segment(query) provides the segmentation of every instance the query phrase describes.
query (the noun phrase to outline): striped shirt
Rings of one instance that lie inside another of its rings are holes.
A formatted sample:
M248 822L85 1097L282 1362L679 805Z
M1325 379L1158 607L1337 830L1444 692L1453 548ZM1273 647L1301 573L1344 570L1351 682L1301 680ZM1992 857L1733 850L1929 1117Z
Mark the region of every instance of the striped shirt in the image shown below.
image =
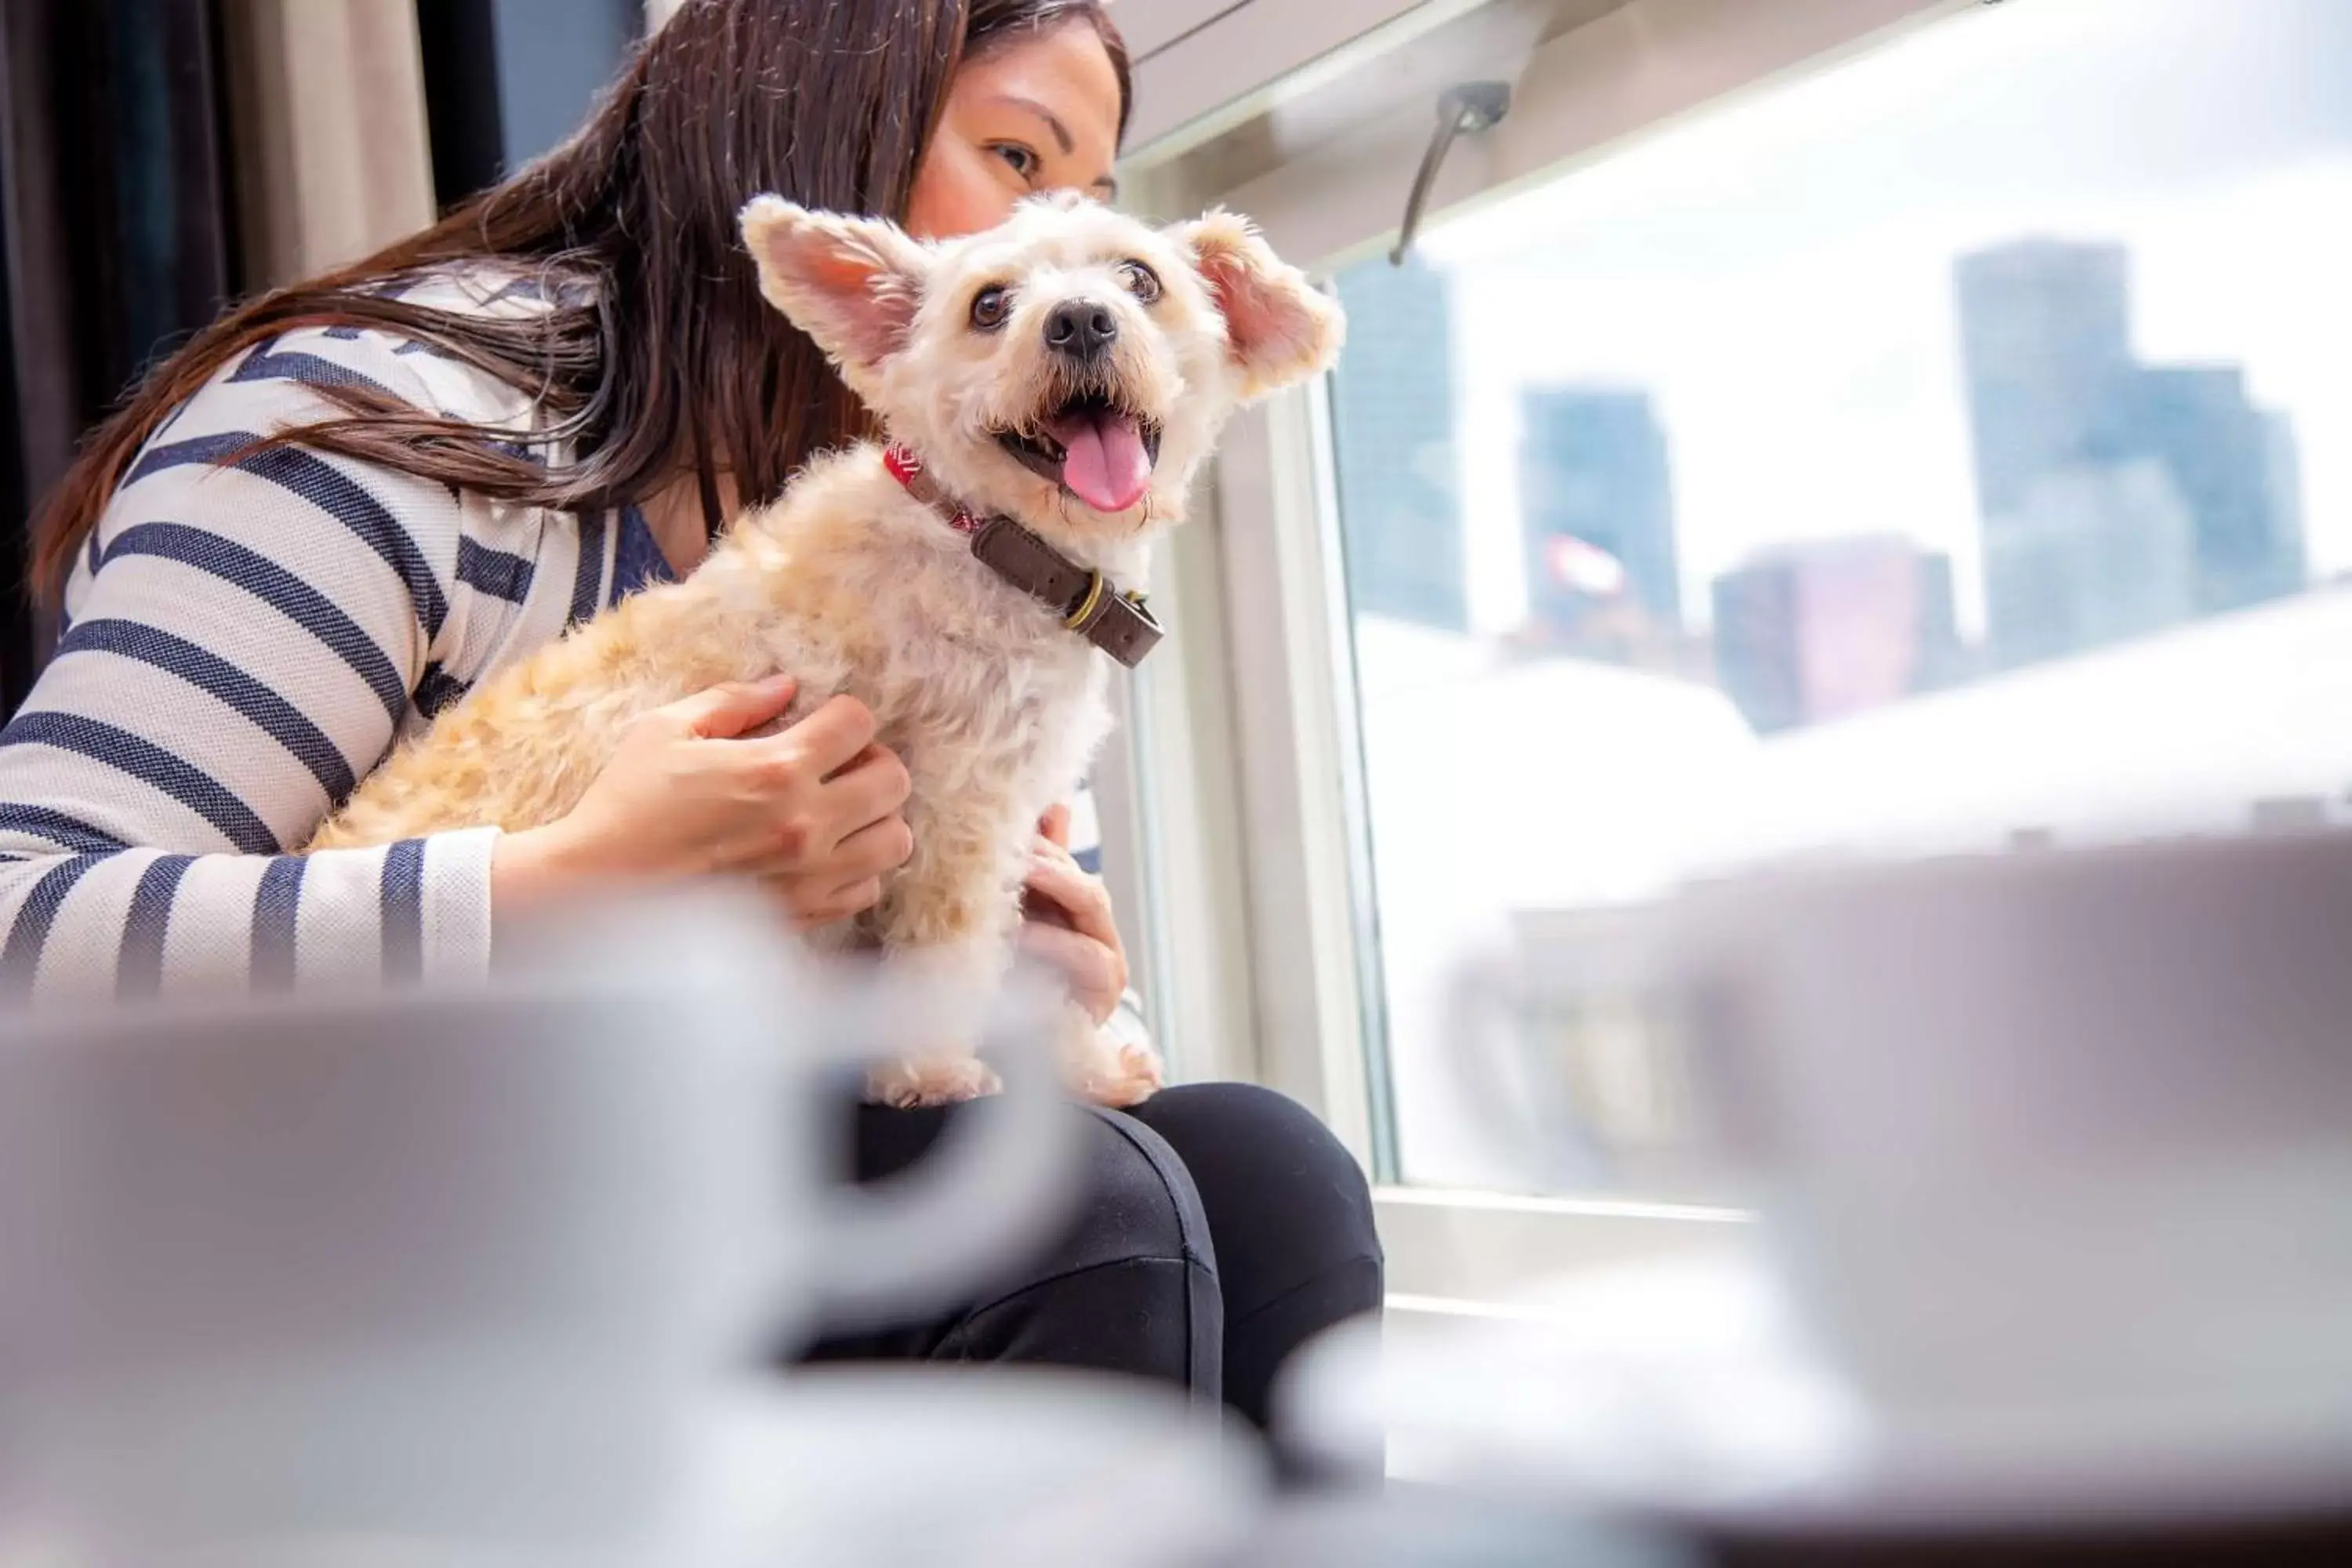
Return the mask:
M223 461L263 435L341 414L317 389L357 383L493 431L530 434L545 417L529 396L485 374L387 331L337 326L290 331L249 350L199 391L152 437L118 489L71 573L57 653L0 741L0 997L168 994L222 984L267 988L479 974L491 957L489 870L495 828L444 833L384 847L291 855L393 747L481 680L669 569L635 510L571 513L499 503L390 469L288 447ZM547 308L532 285L473 274L429 279L405 297L444 310L513 315ZM1091 801L1079 801L1073 826L1083 864L1096 860Z

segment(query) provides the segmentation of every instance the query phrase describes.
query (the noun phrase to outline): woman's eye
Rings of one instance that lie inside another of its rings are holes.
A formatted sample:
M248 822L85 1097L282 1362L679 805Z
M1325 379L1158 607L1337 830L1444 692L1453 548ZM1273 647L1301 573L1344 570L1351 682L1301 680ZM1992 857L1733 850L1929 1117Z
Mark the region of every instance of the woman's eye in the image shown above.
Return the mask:
M1160 299L1162 288L1160 278L1153 269L1141 261L1129 260L1120 264L1119 272L1128 288L1143 303L1149 304Z
M1028 147L1016 143L999 143L990 149L1006 162L1024 182L1034 180L1041 167L1041 161L1037 153Z
M971 321L974 328L984 331L993 331L1002 327L1009 315L1011 305L1011 291L1003 286L991 286L983 289L974 297L971 310Z

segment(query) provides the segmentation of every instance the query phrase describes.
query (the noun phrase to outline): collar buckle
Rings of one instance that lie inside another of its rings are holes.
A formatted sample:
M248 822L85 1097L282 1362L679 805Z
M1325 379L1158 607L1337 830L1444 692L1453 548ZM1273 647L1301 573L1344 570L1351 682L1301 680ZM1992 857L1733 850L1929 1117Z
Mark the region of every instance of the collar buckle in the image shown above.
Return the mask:
M1101 609L1106 592L1106 580L1099 568L1089 571L1088 588L1078 607L1066 617L1064 624L1069 630L1084 632Z

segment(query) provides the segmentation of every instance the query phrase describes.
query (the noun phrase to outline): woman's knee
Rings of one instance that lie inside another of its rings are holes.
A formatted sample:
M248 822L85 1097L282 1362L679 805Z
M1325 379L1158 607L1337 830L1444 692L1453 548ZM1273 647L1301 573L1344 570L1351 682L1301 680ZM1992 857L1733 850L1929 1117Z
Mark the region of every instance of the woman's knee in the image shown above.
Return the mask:
M1051 1214L1041 1215L1026 1243L1008 1252L990 1277L976 1281L970 1300L983 1305L1032 1289L1041 1282L1096 1274L1108 1279L1122 1275L1139 1289L1168 1272L1158 1265L1189 1265L1213 1282L1216 1274L1215 1249L1201 1197L1181 1157L1157 1133L1115 1110L1073 1106L1075 1152L1069 1163L1068 1186Z
M1195 1182L1265 1200L1309 1202L1339 1221L1371 1223L1370 1187L1360 1165L1336 1135L1305 1106L1277 1091L1250 1083L1219 1082L1181 1085L1164 1090L1131 1113L1160 1134L1193 1173Z
M1198 1194L1181 1160L1158 1134L1116 1111L1086 1111L1078 1192L1056 1244L1004 1279L948 1332L937 1353L953 1358L1044 1363L1123 1372L1180 1384L1203 1401L1215 1402L1222 1390L1223 1310L1209 1227Z
M1069 1109L1076 1151L1070 1162L1070 1185L1057 1212L1041 1217L1029 1242L1005 1259L1003 1278L982 1282L982 1295L1048 1273L1123 1259L1192 1257L1213 1264L1213 1252L1197 1190L1181 1158L1159 1134L1118 1112L1075 1105ZM857 1108L857 1176L862 1182L889 1178L920 1164L947 1129L972 1109L962 1105L911 1110L864 1104Z
M1181 1161L1226 1251L1245 1247L1270 1254L1263 1259L1228 1258L1228 1264L1256 1273L1289 1274L1300 1267L1330 1267L1359 1259L1379 1260L1380 1250L1369 1184L1354 1156L1314 1114L1290 1098L1259 1085L1208 1082L1166 1089L1129 1114L1161 1135Z
M1304 1342L1343 1321L1379 1310L1384 1288L1384 1270L1368 1182L1346 1147L1307 1109L1279 1094L1248 1084L1203 1084L1165 1090L1132 1113L1160 1131L1191 1172L1216 1240L1225 1324L1223 1373L1225 1398L1251 1422L1267 1426L1279 1370Z
M1149 1258L1194 1261L1214 1269L1214 1250L1194 1178L1179 1154L1157 1131L1119 1112L1086 1107L1076 1176L1081 1187L1055 1260L1066 1268Z

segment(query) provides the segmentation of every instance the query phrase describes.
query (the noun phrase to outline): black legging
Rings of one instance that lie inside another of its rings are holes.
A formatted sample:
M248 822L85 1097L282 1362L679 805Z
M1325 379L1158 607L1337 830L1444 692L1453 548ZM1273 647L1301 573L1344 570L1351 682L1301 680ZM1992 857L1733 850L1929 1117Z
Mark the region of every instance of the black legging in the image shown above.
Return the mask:
M1381 1306L1383 1266L1366 1180L1352 1158L1320 1122L1292 1100L1253 1085L1221 1083L1173 1087L1129 1112L1086 1110L1086 1202L1058 1244L982 1291L970 1307L931 1323L829 1336L807 1353L809 1360L935 1360L1038 1363L1130 1373L1178 1384L1265 1426L1275 1374L1292 1351L1318 1331ZM859 1107L856 1142L859 1179L884 1177L918 1160L954 1111Z

